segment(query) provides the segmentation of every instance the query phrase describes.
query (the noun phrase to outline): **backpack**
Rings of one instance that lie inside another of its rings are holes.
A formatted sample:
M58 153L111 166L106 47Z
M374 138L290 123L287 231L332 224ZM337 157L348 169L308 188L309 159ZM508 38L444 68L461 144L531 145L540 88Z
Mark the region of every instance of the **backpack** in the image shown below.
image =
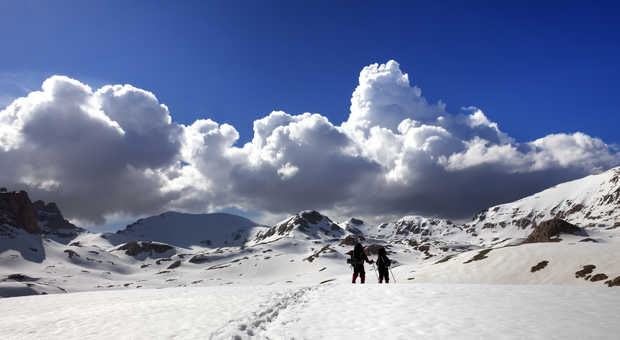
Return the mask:
M364 262L364 252L363 248L361 244L357 243L354 249L351 253L350 258L347 262L351 264L352 265L362 265Z
M378 267L390 267L391 263L390 259L385 255L379 255L378 259L377 259L376 263Z
M356 256L355 252L352 252L351 255L350 259L347 262L353 265L359 265L364 263L363 258L360 256Z

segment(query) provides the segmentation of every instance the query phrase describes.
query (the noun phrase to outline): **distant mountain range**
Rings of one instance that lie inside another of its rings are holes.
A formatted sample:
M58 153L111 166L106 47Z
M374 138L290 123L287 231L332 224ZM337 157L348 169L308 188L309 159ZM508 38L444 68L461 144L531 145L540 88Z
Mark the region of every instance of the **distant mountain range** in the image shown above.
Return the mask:
M302 211L272 226L264 226L242 217L229 214L190 214L169 212L139 220L116 233L91 233L68 222L54 203L31 202L26 192L0 192L0 296L9 296L94 290L197 285L294 283L349 282L350 270L345 260L347 251L358 241L364 244L371 257L379 247L385 247L395 263L393 270L400 282L450 282L620 285L620 268L616 263L620 250L620 167L605 172L562 184L514 202L491 207L475 215L470 223L458 224L446 219L417 216L410 216L377 225L370 225L359 219L336 222L316 211ZM373 277L372 266L368 266L367 276Z

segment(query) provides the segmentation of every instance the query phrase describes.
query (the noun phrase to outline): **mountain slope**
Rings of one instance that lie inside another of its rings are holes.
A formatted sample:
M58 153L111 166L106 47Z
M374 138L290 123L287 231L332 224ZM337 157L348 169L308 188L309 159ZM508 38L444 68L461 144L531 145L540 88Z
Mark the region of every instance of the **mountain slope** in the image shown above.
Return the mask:
M156 241L184 248L196 246L211 248L234 246L240 246L257 233L266 228L244 217L223 213L201 214L191 214L175 212L167 212L159 215L141 219L114 234L106 234L107 238L115 243L142 240Z
M473 221L467 224L467 230L488 242L491 238L513 238L526 237L536 223L555 218L560 218L573 224L588 229L612 229L620 227L620 166L603 173L560 184L546 190L511 203L503 204L488 208L474 216Z
M54 205L34 202L32 215L37 219L38 232L14 225L20 212L14 209L2 215L5 222L0 227L0 296L119 289L230 285L314 284L321 282L351 282L351 271L345 260L354 243L361 241L372 259L379 247L385 247L394 264L392 271L399 283L435 282L439 283L532 284L587 285L602 287L620 285L620 270L615 263L620 253L620 237L618 200L620 167L601 174L562 184L518 201L492 207L477 215L471 223L459 224L437 217L407 216L375 227L355 218L338 224L315 210L302 211L271 227L262 226L242 217L226 214L185 214L171 212L143 219L114 234L101 234L84 232L68 233L62 230L76 231ZM375 267L366 264L366 277L369 284L376 279ZM575 226L562 222L541 223L547 219L564 217ZM560 234L553 233L553 226L566 226ZM537 235L526 242L526 238L535 231Z

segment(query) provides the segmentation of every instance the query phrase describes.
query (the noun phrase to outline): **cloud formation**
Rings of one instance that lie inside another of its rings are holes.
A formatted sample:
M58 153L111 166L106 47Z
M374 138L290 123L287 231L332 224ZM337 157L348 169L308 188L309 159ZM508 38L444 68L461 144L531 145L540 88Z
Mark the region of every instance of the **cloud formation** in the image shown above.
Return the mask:
M236 147L240 135L233 126L202 118L187 126L173 123L168 109L152 93L126 85L105 86L95 92L79 81L55 75L44 82L42 89L16 100L0 113L0 161L3 165L0 181L4 186L35 191L33 196L58 201L69 216L101 223L110 214L144 215L170 209L193 211L215 210L229 207L263 211L270 214L288 213L303 209L321 209L340 215L374 216L413 213L460 218L493 204L516 199L566 180L601 171L620 164L620 155L601 140L582 133L548 135L530 142L517 142L505 133L479 109L470 106L455 114L447 113L444 103L429 103L395 61L370 65L361 70L358 85L352 95L349 119L338 126L319 114L304 113L296 115L275 111L255 122L252 141Z

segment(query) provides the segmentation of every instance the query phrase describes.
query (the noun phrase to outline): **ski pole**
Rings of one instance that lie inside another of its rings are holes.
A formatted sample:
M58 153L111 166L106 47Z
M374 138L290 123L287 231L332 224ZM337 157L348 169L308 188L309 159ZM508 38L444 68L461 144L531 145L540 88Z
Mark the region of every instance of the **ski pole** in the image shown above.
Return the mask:
M392 271L391 267L389 267L390 272L392 276L393 282L396 283L396 279Z

